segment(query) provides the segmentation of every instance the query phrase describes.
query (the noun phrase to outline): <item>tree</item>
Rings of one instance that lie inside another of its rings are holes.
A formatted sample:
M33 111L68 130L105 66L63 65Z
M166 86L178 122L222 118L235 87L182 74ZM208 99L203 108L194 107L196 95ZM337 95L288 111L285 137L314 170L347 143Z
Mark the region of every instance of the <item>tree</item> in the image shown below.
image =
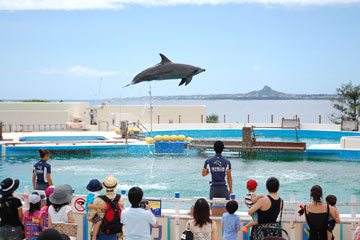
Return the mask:
M219 122L218 118L219 119L218 115L214 114L213 114L206 116L206 122L209 123L217 123Z
M337 96L329 100L333 101L333 106L337 111L336 113L332 113L329 118L334 123L340 123L341 119L350 120L359 120L360 116L360 85L354 86L351 81L347 84L342 84L341 87L336 89L337 93Z

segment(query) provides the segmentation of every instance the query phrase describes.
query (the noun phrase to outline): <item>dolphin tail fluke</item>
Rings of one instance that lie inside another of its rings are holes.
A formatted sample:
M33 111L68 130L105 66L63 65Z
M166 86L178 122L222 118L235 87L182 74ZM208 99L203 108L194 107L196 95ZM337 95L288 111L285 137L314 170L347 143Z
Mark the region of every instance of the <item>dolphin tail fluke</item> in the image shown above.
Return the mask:
M133 84L131 83L128 84L122 87L124 88L129 86Z

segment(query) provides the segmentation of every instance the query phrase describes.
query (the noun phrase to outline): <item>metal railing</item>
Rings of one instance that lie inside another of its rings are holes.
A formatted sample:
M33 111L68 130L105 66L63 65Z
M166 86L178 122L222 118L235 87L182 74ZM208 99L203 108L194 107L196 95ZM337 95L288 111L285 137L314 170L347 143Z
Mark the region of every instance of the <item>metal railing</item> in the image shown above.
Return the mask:
M54 131L69 130L67 124L25 124L15 125L10 124L6 125L3 125L3 132L23 132L42 131Z

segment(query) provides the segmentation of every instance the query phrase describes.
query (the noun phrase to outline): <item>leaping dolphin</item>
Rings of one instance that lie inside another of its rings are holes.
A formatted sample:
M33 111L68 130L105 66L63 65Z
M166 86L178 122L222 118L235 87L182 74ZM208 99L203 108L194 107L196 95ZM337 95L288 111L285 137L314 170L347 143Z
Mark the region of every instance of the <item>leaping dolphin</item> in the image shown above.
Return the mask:
M190 65L171 62L167 57L160 53L161 61L160 63L152 67L146 69L135 76L131 83L123 87L125 87L145 81L159 80L174 79L181 79L179 86L185 83L185 86L191 82L193 76L205 71L205 69Z

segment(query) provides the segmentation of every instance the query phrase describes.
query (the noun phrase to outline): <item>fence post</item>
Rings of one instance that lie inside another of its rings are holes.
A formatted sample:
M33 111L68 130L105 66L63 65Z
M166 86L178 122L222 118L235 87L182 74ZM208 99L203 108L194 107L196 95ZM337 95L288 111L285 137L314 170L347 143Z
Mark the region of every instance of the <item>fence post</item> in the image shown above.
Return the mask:
M250 123L250 114L248 114L248 123Z
M319 116L319 124L321 124L322 120L322 116L320 114Z
M224 114L224 123L226 123L226 114Z
M356 218L356 206L351 206L351 218L354 219ZM356 203L356 197L357 196L353 195L351 197L351 203Z
M158 124L160 124L160 115L158 115Z
M271 123L273 123L273 114L271 114Z
M3 133L3 123L4 122L0 121L0 140L3 140L2 131Z
M179 124L181 124L181 115L179 115Z
M175 206L175 213L177 217L175 219L175 240L179 240L180 238L180 228L179 230L180 226L180 220L178 216L179 216L180 212L180 202L178 201L176 201ZM179 192L175 192L175 199L178 200L179 200L180 196ZM170 234L169 232L168 234Z

